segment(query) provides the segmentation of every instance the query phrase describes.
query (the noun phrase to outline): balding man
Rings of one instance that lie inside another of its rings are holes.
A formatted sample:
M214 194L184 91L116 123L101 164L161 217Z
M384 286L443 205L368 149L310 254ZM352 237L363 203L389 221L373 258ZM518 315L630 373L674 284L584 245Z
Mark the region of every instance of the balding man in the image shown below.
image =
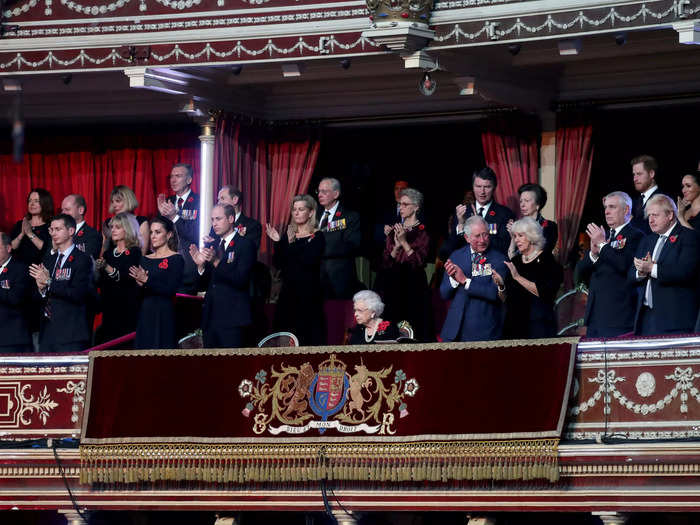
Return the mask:
M670 197L660 194L650 198L646 205L645 211L651 232L640 241L629 277L637 284L639 291L635 322L635 335L654 335L684 333L691 333L694 328L698 311L698 289L699 251L697 233L680 225L677 219L677 206Z
M87 224L85 220L85 215L87 212L87 204L85 198L79 194L70 194L63 199L61 207L61 212L74 218L76 225L76 230L73 237L73 242L76 248L89 255L95 260L99 258L102 242L102 238L99 232Z
M340 182L334 178L325 178L320 181L318 188L318 200L320 204L318 212L319 228L325 239L325 249L321 265L321 285L327 299L352 299L353 294L359 289L355 268L355 257L361 244L360 217L356 212L345 209L339 201L341 190Z
M587 338L616 337L633 331L637 299L636 284L628 280L628 272L638 245L644 235L630 224L631 217L632 201L628 194L618 191L607 195L603 200L606 228L593 224L588 224L587 233L590 238L591 249L578 264L578 270L584 278L590 277L589 292L584 322L587 327Z

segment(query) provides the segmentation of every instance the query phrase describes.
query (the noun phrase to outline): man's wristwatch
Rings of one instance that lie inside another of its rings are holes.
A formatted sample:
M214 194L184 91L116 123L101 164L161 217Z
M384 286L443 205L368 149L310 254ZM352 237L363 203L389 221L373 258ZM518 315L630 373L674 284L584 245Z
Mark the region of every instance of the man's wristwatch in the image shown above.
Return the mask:
M36 235L32 233L27 235L30 240L32 240L36 238Z

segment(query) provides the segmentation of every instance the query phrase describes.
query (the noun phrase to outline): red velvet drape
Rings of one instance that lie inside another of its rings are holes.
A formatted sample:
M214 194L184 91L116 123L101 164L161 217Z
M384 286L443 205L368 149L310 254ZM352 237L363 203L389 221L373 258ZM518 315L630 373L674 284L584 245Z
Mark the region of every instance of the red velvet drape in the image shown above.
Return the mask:
M594 151L594 146L592 141L593 129L592 125L588 123L569 123L559 122L556 133L556 178L557 182L556 217L559 229L559 258L561 263L565 264L569 255L577 240L578 231L588 189Z
M116 184L125 184L133 189L139 202L136 214L150 216L157 214L156 197L158 193L170 194L168 178L172 165L179 162L192 163L196 175L199 171L199 144L196 131L144 135L131 128L131 135L127 132L113 135L107 133L89 135L66 131L43 137L29 136L23 162L15 165L7 146L0 155L0 227L7 232L26 212L26 197L32 187L43 187L52 194L56 213L60 212L61 200L69 193L79 193L85 197L88 205L86 221L96 228L108 214L110 192ZM194 188L199 185L195 175Z
M284 130L272 130L240 122L234 116L224 115L217 120L214 160L214 167L219 186L229 184L241 189L244 197L243 212L264 224L282 225L288 221L290 201L294 195L306 193L318 158L320 143L316 136L298 129L292 134ZM264 233L260 251L263 258L269 259L270 247L267 237Z
M537 126L530 122L524 123L520 126L491 120L486 123L485 128L482 132L482 143L486 164L494 170L498 179L498 185L496 191L496 201L510 208L519 217L519 201L517 190L522 184L538 181L539 155Z

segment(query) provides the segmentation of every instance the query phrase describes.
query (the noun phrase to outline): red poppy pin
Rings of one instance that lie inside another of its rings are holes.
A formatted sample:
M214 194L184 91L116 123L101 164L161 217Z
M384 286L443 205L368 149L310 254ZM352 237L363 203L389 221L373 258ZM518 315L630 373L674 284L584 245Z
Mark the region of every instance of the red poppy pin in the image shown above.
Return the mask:
M496 214L494 210L490 210L489 212L489 216L495 216L495 214Z
M7 267L4 267L0 273L7 273L8 270Z
M545 218L542 223L542 227L545 228L548 226L548 222Z
M244 227L242 224L238 224L236 228L239 233L243 231Z
M188 203L190 203L194 201L193 197L191 195L187 200Z
M669 237L669 241L672 243L675 243L677 239L677 235L673 235Z
M480 260L479 258L478 264L482 265L486 263L486 258L481 258Z
M619 233L616 237L617 242L618 241L621 241L623 238L624 237L620 234Z
M166 269L168 268L168 261L167 259L163 259L159 264L158 267L165 270Z
M234 239L231 239L231 240L228 245L228 248L232 248L233 247L235 243L234 244Z
M341 216L341 212L340 211L336 211L335 216L336 218Z
M82 237L84 235L84 231L82 230L80 230L77 235L78 237Z
M377 331L378 333L382 333L383 332L389 327L390 323L389 321L382 321L382 322L378 324Z
M315 233L312 233L309 237L309 242L315 237Z
M124 254L128 256L129 254L130 256L130 252L127 248L127 250L125 250Z
M70 255L68 259L68 262L72 262L74 259L73 255Z
M418 227L419 230L424 230L424 225L422 224L421 223Z

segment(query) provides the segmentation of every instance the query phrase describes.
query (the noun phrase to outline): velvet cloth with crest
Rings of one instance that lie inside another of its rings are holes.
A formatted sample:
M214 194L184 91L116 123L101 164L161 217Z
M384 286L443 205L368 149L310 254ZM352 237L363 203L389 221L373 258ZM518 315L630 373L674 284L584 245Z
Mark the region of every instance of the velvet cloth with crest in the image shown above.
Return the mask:
M276 331L290 331L297 336L301 345L324 345L326 341L326 326L323 308L323 292L320 281L321 260L325 249L325 237L320 231L310 236L298 239L290 244L286 234L280 235L280 241L274 244L274 265L281 270L282 286L277 304L273 326Z
M137 247L132 247L115 256L114 250L104 253L105 262L116 271L111 277L104 268L100 271L98 283L100 290L100 304L103 315L102 324L98 332L97 342L106 342L135 331L137 326L138 318L142 297L142 289L129 274L129 267L140 265L141 257L141 250Z
M407 320L413 328L416 340L425 342L434 340L434 325L431 304L431 296L425 272L425 265L427 260L430 243L429 235L423 225L419 224L406 232L406 240L413 251L409 256L401 247L394 258L390 255L396 244L394 231L387 236L380 269L374 289L381 295L385 304L384 317L398 321Z
M148 273L148 279L143 288L143 298L136 330L135 348L142 349L169 349L177 347L175 320L174 300L176 292L181 283L184 269L184 260L180 254L175 254L165 258L157 258L141 257L140 264Z

